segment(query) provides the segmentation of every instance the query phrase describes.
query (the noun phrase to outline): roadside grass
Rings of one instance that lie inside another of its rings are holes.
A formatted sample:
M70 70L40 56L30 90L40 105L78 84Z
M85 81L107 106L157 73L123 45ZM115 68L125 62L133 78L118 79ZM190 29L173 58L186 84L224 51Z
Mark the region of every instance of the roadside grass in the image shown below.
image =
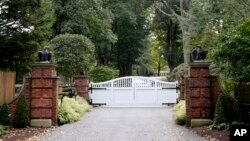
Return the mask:
M75 100L75 98L64 97L63 100L63 102L59 104L58 119L59 120L58 123L60 125L68 123L71 123L76 121L80 119L80 118L84 113L89 111L91 108L91 107L87 102L87 101L82 98L83 97L77 96Z
M185 125L186 121L186 109L185 102L184 100L180 100L182 101L178 101L180 102L178 103L173 107L174 117L175 123L181 125Z

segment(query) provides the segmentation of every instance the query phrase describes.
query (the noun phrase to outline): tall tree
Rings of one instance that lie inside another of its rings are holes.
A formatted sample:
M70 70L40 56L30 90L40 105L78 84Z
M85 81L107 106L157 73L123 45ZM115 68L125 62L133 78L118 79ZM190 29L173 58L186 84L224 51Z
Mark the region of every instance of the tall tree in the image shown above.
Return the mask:
M113 32L117 35L118 39L117 43L115 45L115 50L117 65L120 71L120 76L127 76L132 74L132 66L136 63L136 59L140 57L144 50L146 45L145 42L145 38L146 38L148 34L147 25L147 21L145 12L146 8L150 6L150 2L149 2L145 0L112 0L114 1L109 1L109 7L114 15L114 20L112 28L113 28Z
M54 26L54 30L56 35L64 33L77 34L81 34L89 38L95 44L96 50L96 54L98 59L99 64L103 64L106 65L110 63L111 56L112 46L117 40L116 35L111 31L112 25L112 21L113 16L110 10L105 7L107 1L101 0L55 0L55 5L54 7L56 15L56 23Z
M0 70L12 70L17 72L17 76L20 76L20 73L26 72L29 67L34 60L34 55L37 51L47 40L51 34L50 30L54 19L52 9L52 1L50 0L45 1L43 0L2 0L0 3L0 55L1 53L0 60Z
M167 2L163 5L159 5L162 3L156 3L156 5L152 27L152 29L155 35L159 41L163 43L164 49L164 56L166 59L168 63L169 69L170 67L170 72L183 60L179 58L180 51L179 53L180 44L179 39L180 41L180 29L179 22L177 18L177 17L173 15L179 11L178 7L178 1L164 1Z

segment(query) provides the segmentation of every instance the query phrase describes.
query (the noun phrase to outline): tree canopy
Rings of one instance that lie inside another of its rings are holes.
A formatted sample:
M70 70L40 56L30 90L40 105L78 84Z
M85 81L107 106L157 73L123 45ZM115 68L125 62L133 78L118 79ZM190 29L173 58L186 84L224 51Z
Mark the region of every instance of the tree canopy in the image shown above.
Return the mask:
M94 49L94 44L86 37L82 35L74 34L62 34L55 37L55 38L51 40L51 44L54 50L55 60L57 67L58 73L68 79L70 79L75 75L85 74L88 73L91 68L95 65Z
M40 0L36 1L32 0L2 0L0 3L0 64L0 70L12 70L17 72L17 77L21 73L26 72L30 65L30 64L34 62L34 55L43 44L47 41L51 34L51 27L53 23L54 19L52 9L52 0L46 0L48 1Z

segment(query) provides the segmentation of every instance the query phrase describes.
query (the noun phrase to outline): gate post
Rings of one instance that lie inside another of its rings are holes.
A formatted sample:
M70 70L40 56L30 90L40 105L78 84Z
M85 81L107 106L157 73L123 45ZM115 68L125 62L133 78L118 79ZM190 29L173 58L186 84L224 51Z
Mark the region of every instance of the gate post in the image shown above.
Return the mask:
M40 126L47 127L58 124L57 123L58 101L58 78L56 75L56 69L54 65L52 64L42 63L40 64L34 64L32 73L31 82L30 104L30 106L31 126L35 126L42 127Z
M89 87L89 78L87 76L77 75L79 76L75 76L74 79L74 87L76 87L77 93L78 95L82 97L87 101L89 101L89 93L88 95L89 89L88 91Z
M195 121L198 119L206 119L206 121L210 121L211 115L211 110L212 106L211 101L211 82L209 68L210 63L191 63L190 66L189 71L189 75L185 82L185 92L186 106L186 110L187 118L186 125L190 127L192 120Z

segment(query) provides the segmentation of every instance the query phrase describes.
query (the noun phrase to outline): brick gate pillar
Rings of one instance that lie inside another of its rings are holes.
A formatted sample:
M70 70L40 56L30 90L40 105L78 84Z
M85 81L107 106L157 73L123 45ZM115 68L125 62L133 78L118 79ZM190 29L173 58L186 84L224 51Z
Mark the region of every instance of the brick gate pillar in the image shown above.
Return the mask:
M190 63L189 74L188 78L185 81L185 92L186 106L187 121L186 123L189 127L191 123L191 119L207 119L211 118L211 86L210 88L211 82L209 68L210 63L193 63L191 65Z
M85 76L79 75L80 76L75 76L74 79L74 87L76 88L77 92L78 95L82 97L87 101L89 101L89 93L88 95L89 89L88 91L89 87L89 78Z
M56 125L57 123L58 102L58 78L56 75L56 69L54 65L52 64L34 64L33 67L31 79L31 83L30 104L30 110L31 122L31 126L47 126Z

